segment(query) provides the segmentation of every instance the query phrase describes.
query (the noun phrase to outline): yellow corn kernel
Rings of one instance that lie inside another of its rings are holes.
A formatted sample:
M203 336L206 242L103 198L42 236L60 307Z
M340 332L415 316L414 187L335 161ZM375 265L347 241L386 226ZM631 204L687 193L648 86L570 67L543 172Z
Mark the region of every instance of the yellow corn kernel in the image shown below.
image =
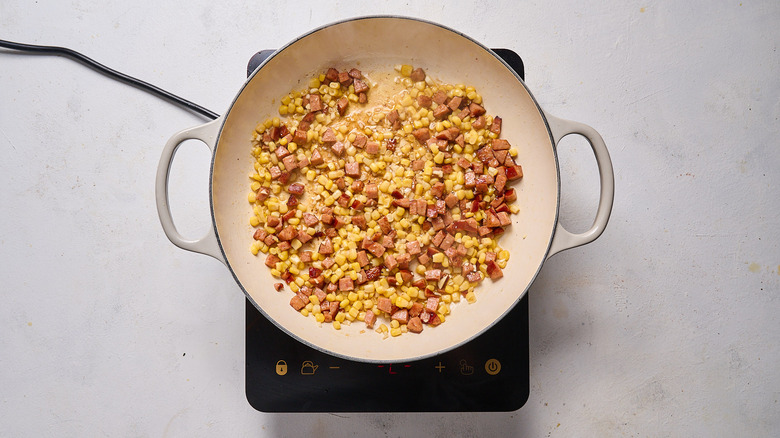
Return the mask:
M476 300L476 296L474 292L472 291L471 291L466 294L466 298L467 302L472 303L474 303Z
M407 65L405 64L401 66L400 71L401 75L405 77L409 77L411 75L413 68L411 65Z
M340 330L341 328L341 324L338 320L334 320L332 323L333 328L337 330Z
M346 320L346 315L344 312L340 312L336 315L335 320L339 322L344 322L345 318Z
M257 216L254 216L250 217L250 225L253 227L257 227L260 223L259 219Z
M390 332L391 336L396 337L401 335L402 333L401 329L399 328L394 328L390 330Z
M324 316L322 313L316 313L315 316L316 321L319 323L325 322L324 321L325 317Z

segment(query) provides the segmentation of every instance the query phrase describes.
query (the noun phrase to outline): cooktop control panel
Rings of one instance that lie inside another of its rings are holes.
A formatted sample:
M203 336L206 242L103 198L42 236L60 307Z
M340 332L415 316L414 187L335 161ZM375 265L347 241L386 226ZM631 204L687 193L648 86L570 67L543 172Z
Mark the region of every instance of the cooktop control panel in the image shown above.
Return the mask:
M309 347L285 334L262 315L247 300L246 375L246 392L248 401L255 409L266 412L324 412L511 411L519 409L527 400L529 393L528 334L528 299L527 295L510 313L485 333L465 345L435 357L406 363L376 364L351 361L332 356ZM382 342L381 336L377 335L377 342Z

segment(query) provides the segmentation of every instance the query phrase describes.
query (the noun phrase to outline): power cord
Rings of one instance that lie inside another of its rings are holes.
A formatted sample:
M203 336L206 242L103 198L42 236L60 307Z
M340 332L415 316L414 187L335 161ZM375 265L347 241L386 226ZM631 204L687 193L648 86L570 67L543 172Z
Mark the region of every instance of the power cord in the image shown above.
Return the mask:
M14 42L4 40L0 40L0 47L29 53L33 53L63 56L81 63L113 79L132 85L166 100L211 119L217 119L219 115L203 107L146 82L117 71L105 66L82 54L71 49L62 47L33 45Z

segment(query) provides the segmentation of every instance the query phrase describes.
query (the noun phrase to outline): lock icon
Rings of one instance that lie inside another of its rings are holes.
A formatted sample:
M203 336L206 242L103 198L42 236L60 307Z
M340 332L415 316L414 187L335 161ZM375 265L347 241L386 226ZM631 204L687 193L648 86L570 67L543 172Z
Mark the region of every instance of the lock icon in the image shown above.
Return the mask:
M286 374L288 369L287 370L287 365L285 361L283 360L279 360L276 364L276 365L275 369L277 374L281 376Z

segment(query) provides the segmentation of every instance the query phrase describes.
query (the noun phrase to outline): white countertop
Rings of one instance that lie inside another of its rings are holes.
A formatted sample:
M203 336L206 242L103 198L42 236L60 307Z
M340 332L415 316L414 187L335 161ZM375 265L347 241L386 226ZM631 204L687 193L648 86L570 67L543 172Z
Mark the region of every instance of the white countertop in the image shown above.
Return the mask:
M780 323L780 177L779 3L775 2L580 2L485 5L460 1L443 5L391 1L376 7L357 1L277 4L254 2L218 3L200 0L171 2L21 1L0 2L0 39L73 48L105 64L223 113L244 81L247 60L257 49L278 47L315 26L362 14L395 13L429 19L455 28L489 46L515 49L525 61L527 84L547 112L594 126L607 141L616 174L616 197L610 225L598 241L551 258L530 291L531 395L519 412L480 414L263 414L252 409L244 398L244 297L226 269L214 259L176 249L163 235L154 203L153 182L162 146L173 133L206 120L64 58L0 52L0 169L2 205L0 251L3 304L0 308L0 436L708 436L771 436L780 430ZM209 225L207 202L208 154L205 147L184 148L173 165L171 194L177 225L187 235L200 235ZM560 148L563 181L562 222L577 231L589 227L598 197L595 162L583 138L566 138Z

